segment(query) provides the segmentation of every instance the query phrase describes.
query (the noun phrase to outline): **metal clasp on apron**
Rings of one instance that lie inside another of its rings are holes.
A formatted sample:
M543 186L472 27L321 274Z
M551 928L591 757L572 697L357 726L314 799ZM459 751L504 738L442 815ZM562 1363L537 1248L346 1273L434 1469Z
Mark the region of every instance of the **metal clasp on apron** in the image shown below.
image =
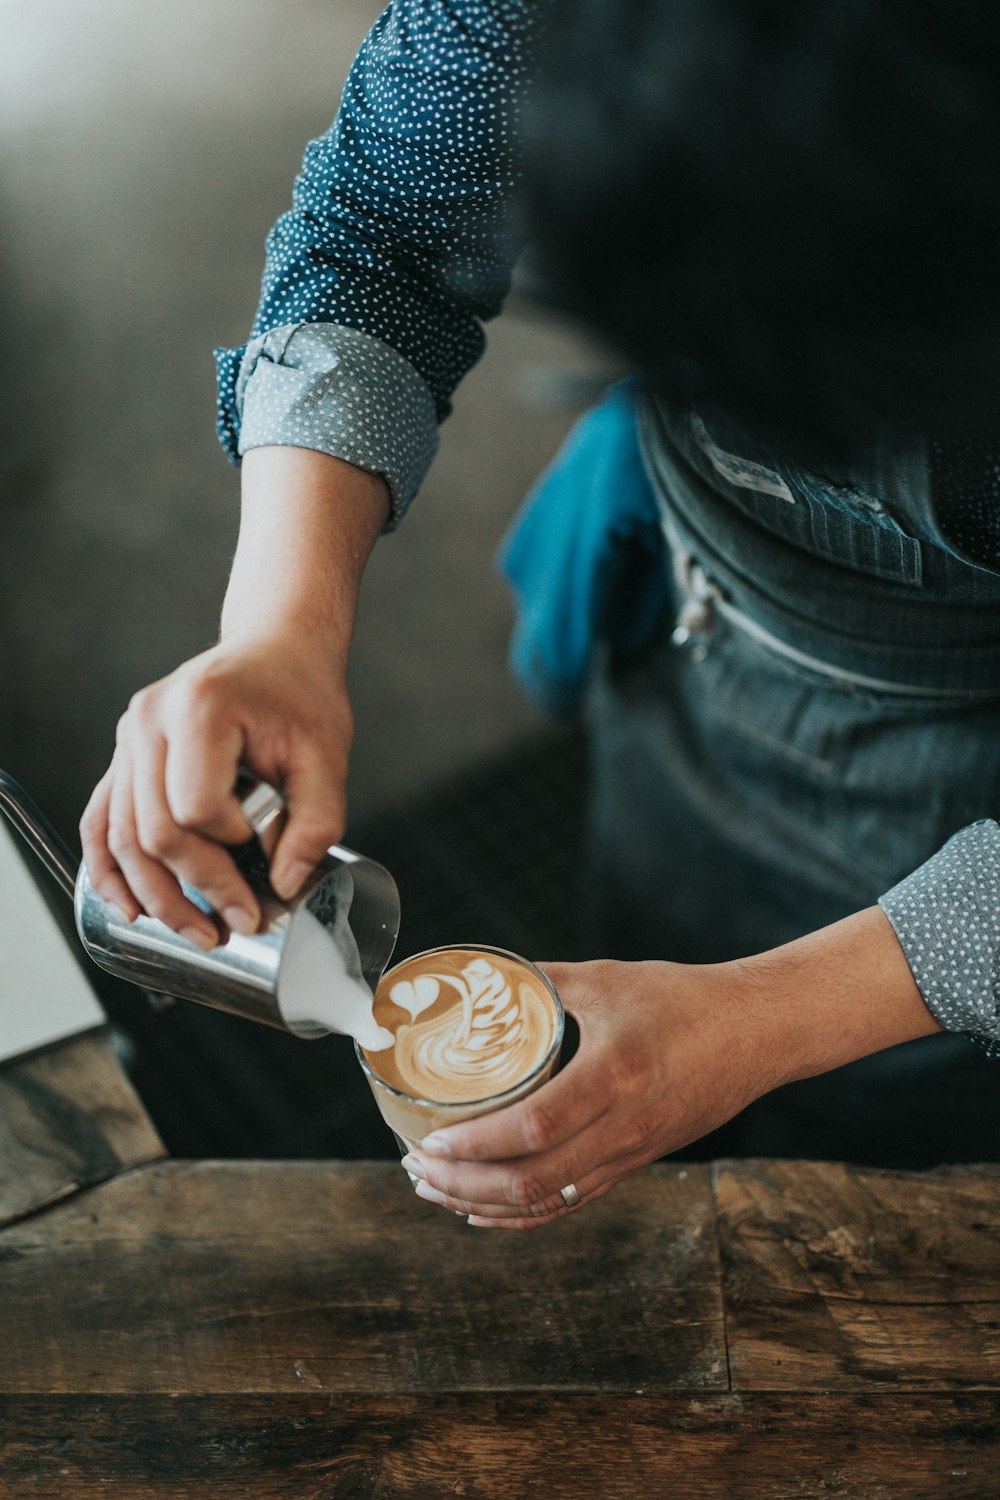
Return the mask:
M717 586L709 577L702 566L685 548L665 515L661 517L661 526L671 554L674 574L682 598L671 640L675 646L690 646L696 659L702 659L707 651L707 640L715 627L721 595Z
M703 653L706 648L705 638L711 634L716 622L716 608L719 596L718 591L698 563L688 555L682 559L682 567L676 570L684 577L679 577L684 597L671 638L672 642L678 646L695 645L695 649Z

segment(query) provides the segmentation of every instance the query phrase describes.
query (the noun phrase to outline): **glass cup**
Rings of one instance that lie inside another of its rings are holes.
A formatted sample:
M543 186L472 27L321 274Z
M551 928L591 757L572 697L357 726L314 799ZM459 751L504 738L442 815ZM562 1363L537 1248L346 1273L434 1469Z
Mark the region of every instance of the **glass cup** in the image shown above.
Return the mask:
M447 1103L421 1098L400 1090L381 1079L373 1070L359 1044L355 1042L355 1051L384 1120L392 1131L403 1156L418 1146L426 1136L439 1129L501 1109L522 1099L548 1081L557 1066L564 1036L565 1016L558 992L545 974L529 961L509 951L485 945L455 944L429 950L413 955L387 972L380 983L387 983L401 969L417 960L457 951L498 956L521 967L537 981L551 1001L554 1014L553 1039L543 1058L516 1084L502 1092L479 1099Z

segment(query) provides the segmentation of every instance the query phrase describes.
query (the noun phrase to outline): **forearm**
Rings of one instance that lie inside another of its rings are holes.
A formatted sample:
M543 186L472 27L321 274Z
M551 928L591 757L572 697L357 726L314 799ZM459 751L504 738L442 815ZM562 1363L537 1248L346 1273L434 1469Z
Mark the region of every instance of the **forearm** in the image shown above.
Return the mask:
M740 1021L757 1054L762 1093L789 1081L811 1077L886 1048L943 1030L924 1001L892 926L877 905L764 954L721 967L731 973Z
M336 458L304 448L266 447L250 451L243 460L240 533L222 613L221 639L225 644L249 643L264 637L286 636L299 642L312 641L345 671L362 572L390 508L386 482Z

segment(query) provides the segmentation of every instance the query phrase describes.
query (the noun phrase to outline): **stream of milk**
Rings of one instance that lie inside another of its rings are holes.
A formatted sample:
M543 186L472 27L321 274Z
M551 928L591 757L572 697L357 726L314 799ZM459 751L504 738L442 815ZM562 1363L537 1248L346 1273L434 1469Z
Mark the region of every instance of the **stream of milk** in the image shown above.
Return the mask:
M373 996L362 976L356 944L343 909L339 909L333 930L328 928L308 909L298 911L287 936L278 981L278 1003L284 1020L292 1030L305 1026L350 1035L363 1047L374 1052L394 1045L393 1033L374 1022Z

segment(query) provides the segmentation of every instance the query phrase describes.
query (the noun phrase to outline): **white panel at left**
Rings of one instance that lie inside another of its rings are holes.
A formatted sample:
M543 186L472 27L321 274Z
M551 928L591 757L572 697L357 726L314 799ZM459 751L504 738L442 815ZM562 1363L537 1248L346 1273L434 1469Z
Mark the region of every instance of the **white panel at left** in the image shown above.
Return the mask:
M0 1061L105 1023L105 1016L61 928L57 924L14 844L20 837L0 820Z

